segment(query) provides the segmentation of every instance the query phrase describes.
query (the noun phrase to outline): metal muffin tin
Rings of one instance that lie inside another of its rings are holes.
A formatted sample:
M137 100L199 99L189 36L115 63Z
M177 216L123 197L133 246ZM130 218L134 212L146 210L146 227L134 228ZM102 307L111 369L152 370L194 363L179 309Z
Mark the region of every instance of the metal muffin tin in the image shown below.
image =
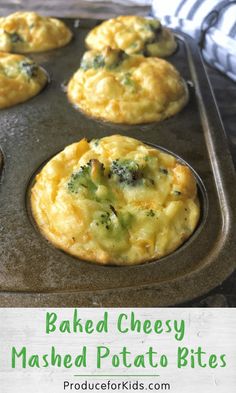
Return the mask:
M84 39L89 30L97 24L96 20L83 20L77 21L65 19L74 32L74 38L68 46L46 53L29 55L49 72L51 79L49 84L39 95L24 103L0 112L0 149L3 153L4 160L0 159L3 166L0 183L0 306L5 307L29 306L33 307L94 306L112 307L121 306L139 307L175 305L202 295L221 283L236 268L236 232L232 225L236 222L236 209L235 174L224 131L200 55L195 43L186 36L178 34L178 51L167 59L178 68L184 78L189 82L190 100L185 109L175 116L162 122L143 125L128 126L101 122L85 116L70 105L62 88L63 83L70 78L78 67L84 50ZM46 241L34 226L27 201L31 182L34 175L44 162L68 145L85 137L89 139L102 137L115 133L127 135L164 148L176 154L193 168L202 180L198 180L202 211L201 221L196 231L188 241L174 253L157 261L142 265L126 267L102 266L81 261L55 248Z

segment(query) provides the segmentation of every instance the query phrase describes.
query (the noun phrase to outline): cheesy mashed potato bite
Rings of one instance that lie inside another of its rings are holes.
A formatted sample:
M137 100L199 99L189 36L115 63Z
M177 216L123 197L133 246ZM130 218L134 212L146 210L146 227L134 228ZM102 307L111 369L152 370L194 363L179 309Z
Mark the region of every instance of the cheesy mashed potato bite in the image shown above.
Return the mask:
M176 50L177 44L173 33L168 29L162 26L160 21L156 19L148 19L138 16L119 16L119 17L108 20L91 30L86 39L87 48L101 50L108 46L114 49L122 49L128 54L142 54L146 56L150 56L165 57L171 55Z
M37 176L31 194L31 205L34 218L44 236L56 246L73 255L88 261L103 264L130 265L138 264L162 257L172 252L182 244L193 232L199 220L199 206L196 183L195 179L189 167L181 164L172 156L145 144L135 139L118 135L88 141L84 139L67 147L49 161Z
M46 84L48 79L45 71L30 59L22 55L15 54L11 54L0 52L0 109L9 107L25 101L38 94Z
M137 124L159 121L169 117L180 111L186 104L188 100L188 90L184 81L173 65L162 59L151 57L147 58L141 55L136 55L130 56L120 50L114 50L107 48L101 52L95 51L89 51L85 53L82 59L80 68L71 79L68 85L68 97L71 103L89 115L116 123Z
M64 46L71 40L72 34L68 27L61 21L57 19L47 17L43 17L34 12L23 12L19 11L6 17L0 17L0 51L18 53L41 52Z

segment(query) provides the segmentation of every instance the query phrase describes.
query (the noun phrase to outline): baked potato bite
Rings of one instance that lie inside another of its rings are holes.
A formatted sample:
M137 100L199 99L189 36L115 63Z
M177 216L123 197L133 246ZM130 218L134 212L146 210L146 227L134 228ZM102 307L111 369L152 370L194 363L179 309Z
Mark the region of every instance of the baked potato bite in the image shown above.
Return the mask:
M107 20L90 31L85 40L88 48L102 51L107 45L114 49L121 49L128 54L142 54L145 56L149 56L166 57L172 54L176 50L177 44L173 33L168 29L162 26L160 21L157 19L149 19L139 16L119 16L119 17Z
M38 94L43 88L47 82L48 78L46 73L43 69L30 59L22 55L0 52L0 109L6 108L25 101Z
M134 55L130 56L121 50L113 50L109 47L100 52L93 50L85 53L82 59L80 67L69 82L67 91L69 100L74 106L80 109L88 115L92 116L116 123L136 124L153 122L162 120L175 114L181 110L186 104L188 100L188 90L184 81L173 65L162 59L151 57L145 57L141 55Z
M100 264L129 265L139 264L160 258L172 252L182 244L193 232L197 225L199 218L199 203L195 178L189 167L178 162L175 157L132 138L119 135L115 135L89 141L84 139L67 147L48 162L36 177L35 182L31 190L31 207L34 218L42 234L57 247L79 258Z
M68 27L61 21L55 18L43 17L34 12L23 12L19 11L8 16L0 18L0 51L18 53L41 52L65 46L72 38L72 34Z

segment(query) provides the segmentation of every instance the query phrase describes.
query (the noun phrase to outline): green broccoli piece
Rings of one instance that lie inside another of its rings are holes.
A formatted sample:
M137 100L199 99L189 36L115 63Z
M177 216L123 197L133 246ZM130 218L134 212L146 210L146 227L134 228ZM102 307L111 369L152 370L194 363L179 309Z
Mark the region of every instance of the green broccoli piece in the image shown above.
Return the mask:
M30 79L37 76L38 68L38 66L34 63L33 62L31 63L24 61L20 63L21 72L22 71L23 71L29 79Z
M110 70L111 70L119 66L128 56L124 51L120 50L112 50L111 48L107 48L102 54L96 51L89 51L85 53L82 59L80 67L85 71L92 68L97 69L105 67Z
M97 160L90 160L87 164L81 167L79 171L72 174L69 181L67 185L68 189L69 192L73 194L78 194L82 189L86 189L91 193L95 192L97 189L97 184L96 184L99 180L99 176L104 170L103 165Z
M96 213L93 221L91 225L92 230L94 236L102 246L105 249L112 250L114 254L116 254L130 246L128 240L129 236L128 228L132 225L132 215L128 212L119 212L115 210L114 206L110 205L110 210L101 211Z
M110 170L110 176L116 176L121 184L122 183L123 183L127 185L135 186L141 180L143 176L142 172L139 167L138 163L134 162L136 161L125 159L127 160L121 160L117 159L112 162Z
M20 42L24 42L23 38L17 33L16 32L10 33L6 31L5 32L9 37L11 41L12 45L13 44Z
M90 189L94 189L94 184L91 180L90 176L91 170L91 164L90 162L85 165L81 167L79 171L72 174L69 181L67 185L68 187L69 192L74 194L78 194L81 189L81 188Z
M95 57L93 61L93 68L96 69L101 68L105 66L105 61L103 56L102 55L99 55L95 56Z
M103 56L103 55L100 54L92 57L88 51L89 55L85 55L82 60L81 63L80 67L85 71L92 68L96 69L101 68L105 66L105 60Z
M100 226L101 225L107 230L111 229L112 222L111 218L111 214L108 212L104 212L102 213L101 213L99 217L95 222L96 226Z
M110 207L111 212L106 211L101 213L100 214L97 218L95 222L96 226L102 226L104 229L112 231L125 230L129 227L130 227L133 217L132 213L126 212L120 212L116 211L114 207L111 204Z

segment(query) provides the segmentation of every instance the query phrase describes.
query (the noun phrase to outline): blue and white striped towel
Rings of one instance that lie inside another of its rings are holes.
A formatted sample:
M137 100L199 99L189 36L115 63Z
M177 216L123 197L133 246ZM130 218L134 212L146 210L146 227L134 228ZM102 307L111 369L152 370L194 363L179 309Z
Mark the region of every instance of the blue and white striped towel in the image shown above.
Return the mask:
M153 0L152 7L152 14L160 19L162 23L172 28L180 30L188 34L198 41L202 43L202 50L203 56L208 63L226 74L236 82L236 1L232 0L171 0L165 1L157 0Z

